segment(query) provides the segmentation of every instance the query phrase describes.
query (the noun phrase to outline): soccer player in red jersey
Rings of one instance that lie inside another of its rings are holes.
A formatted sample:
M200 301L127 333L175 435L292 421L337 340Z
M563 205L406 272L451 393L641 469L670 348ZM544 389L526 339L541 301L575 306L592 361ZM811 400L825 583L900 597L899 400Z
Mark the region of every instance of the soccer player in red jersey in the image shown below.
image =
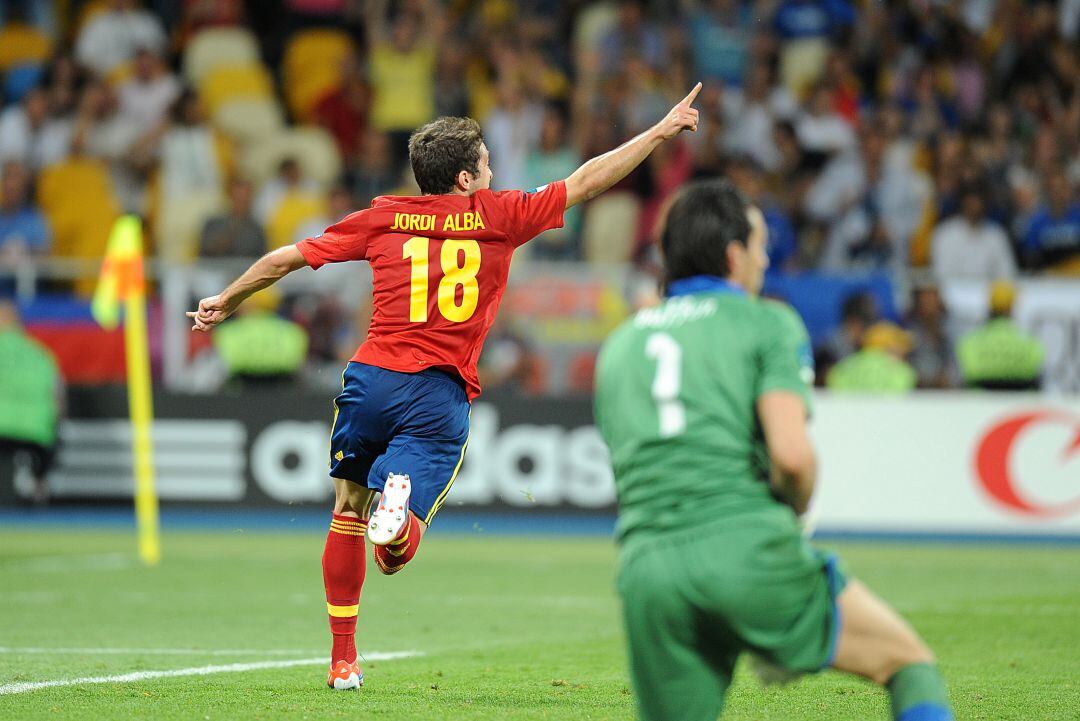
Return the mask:
M468 118L440 118L417 130L409 141L409 157L421 197L377 197L368 209L351 214L320 235L268 253L218 295L200 300L197 311L187 313L196 331L208 331L231 315L244 299L304 265L317 269L327 263L366 259L372 266L374 311L368 335L344 371L342 394L336 398L329 467L337 496L322 561L328 613L333 642L328 686L342 690L363 685L355 644L355 630L366 563L365 538L373 543L376 564L385 575L398 572L415 554L424 532L446 497L465 455L470 404L480 393L476 362L503 295L514 250L541 232L562 226L564 210L604 192L638 166L657 146L685 130L697 131L698 111L691 106L701 87L700 83L655 126L613 150L588 161L566 178L529 192L490 190L489 158L478 123Z

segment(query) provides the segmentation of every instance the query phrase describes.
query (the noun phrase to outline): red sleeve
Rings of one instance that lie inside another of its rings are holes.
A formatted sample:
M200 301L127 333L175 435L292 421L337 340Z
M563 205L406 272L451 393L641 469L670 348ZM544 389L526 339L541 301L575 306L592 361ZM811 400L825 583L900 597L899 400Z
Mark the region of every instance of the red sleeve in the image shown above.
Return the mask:
M366 259L369 231L367 219L369 214L367 211L358 211L347 216L342 220L326 229L321 235L298 242L296 247L311 268L316 269L327 263Z
M531 191L504 191L495 193L496 200L507 221L507 231L515 248L520 246L544 231L563 226L566 201L566 191L564 181L559 180Z

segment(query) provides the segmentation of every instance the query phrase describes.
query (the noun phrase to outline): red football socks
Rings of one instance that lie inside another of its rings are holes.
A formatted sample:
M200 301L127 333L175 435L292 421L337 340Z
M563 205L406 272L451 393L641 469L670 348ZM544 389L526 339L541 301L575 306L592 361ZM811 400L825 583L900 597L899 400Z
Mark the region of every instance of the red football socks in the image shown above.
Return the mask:
M374 546L374 557L381 572L389 576L400 570L415 556L423 535L423 526L416 516L410 512L408 521L403 532L393 541L385 546Z
M365 575L366 565L365 538L367 522L354 517L334 514L326 541L322 563L328 615L333 641L331 665L342 659L352 664L356 659L355 635L360 594Z

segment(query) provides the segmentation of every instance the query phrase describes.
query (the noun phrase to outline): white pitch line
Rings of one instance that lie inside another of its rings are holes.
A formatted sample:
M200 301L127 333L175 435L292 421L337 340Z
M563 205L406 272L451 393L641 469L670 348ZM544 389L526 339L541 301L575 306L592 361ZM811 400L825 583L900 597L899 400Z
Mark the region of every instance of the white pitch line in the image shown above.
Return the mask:
M121 654L144 655L201 655L205 656L256 655L294 655L318 653L309 649L209 649L187 648L132 648L110 647L10 647L0 646L0 654L60 654L83 655L116 655Z
M327 664L329 660L325 657L204 666L179 669L144 671L108 676L90 677L34 682L22 682L0 685L0 695L24 693L48 688L78 685L110 683L126 683L161 678L207 675L221 673L231 673L309 665ZM406 651L405 652L371 653L363 655L362 659L368 662L389 660L422 655L418 652Z

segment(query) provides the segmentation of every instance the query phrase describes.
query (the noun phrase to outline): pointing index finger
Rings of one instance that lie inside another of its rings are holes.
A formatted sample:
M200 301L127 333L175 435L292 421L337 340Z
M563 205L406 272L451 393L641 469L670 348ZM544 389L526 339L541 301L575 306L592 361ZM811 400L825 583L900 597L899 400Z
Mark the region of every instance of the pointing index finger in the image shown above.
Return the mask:
M691 105L702 88L702 83L698 82L690 92L684 99L681 104L688 106Z

